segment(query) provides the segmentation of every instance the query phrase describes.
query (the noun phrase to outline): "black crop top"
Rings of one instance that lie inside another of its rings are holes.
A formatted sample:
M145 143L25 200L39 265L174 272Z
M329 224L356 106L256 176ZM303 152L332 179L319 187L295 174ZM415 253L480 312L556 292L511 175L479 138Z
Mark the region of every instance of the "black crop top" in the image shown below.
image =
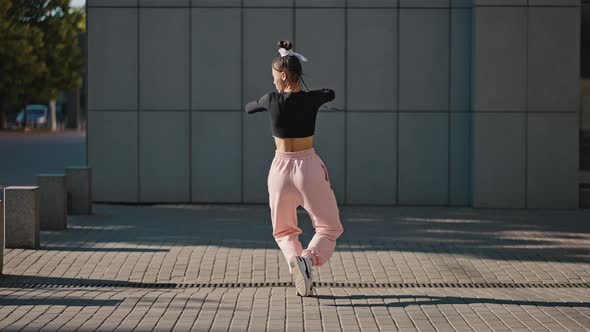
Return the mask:
M325 88L310 91L284 92L285 93L273 92L267 93L256 100L248 103L245 107L245 111L250 114L267 110L270 110L272 132L274 137L285 138L291 138L312 136L314 134L317 111L322 104L334 100L335 96L334 90Z

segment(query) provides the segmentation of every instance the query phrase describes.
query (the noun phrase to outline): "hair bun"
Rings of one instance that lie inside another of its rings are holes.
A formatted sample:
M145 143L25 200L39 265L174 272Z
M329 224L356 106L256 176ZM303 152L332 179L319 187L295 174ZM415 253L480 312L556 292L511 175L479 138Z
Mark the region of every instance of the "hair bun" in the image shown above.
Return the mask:
M287 40L281 40L278 42L278 46L287 50L288 50L292 49L293 45L291 41Z

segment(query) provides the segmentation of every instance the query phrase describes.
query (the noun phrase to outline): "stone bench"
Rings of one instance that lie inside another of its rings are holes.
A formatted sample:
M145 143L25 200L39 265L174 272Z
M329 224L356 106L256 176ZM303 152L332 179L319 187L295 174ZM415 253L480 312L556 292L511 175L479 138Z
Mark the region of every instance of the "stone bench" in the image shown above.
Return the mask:
M11 186L4 188L4 224L5 248L13 248L38 249L40 245L39 236L40 238L40 225L39 190L38 186Z
M92 206L91 167L81 166L79 167L69 167L65 168L67 199L67 215L84 215L93 213Z
M39 174L37 182L40 192L40 230L63 230L67 228L67 199L65 175L61 174Z

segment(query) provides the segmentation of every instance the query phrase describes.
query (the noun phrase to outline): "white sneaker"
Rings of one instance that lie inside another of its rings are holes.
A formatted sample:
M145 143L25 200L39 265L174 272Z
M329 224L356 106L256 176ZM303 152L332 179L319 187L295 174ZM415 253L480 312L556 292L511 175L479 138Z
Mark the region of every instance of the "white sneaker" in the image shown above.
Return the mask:
M294 256L289 263L292 270L293 277L296 290L298 295L303 296L308 296L312 294L312 288L313 284L312 277L312 261L310 257L304 256Z

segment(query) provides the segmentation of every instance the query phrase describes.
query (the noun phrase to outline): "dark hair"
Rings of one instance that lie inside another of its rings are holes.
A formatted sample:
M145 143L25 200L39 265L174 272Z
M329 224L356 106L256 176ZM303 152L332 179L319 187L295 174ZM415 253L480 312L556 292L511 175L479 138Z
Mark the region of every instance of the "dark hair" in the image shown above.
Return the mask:
M287 74L288 80L292 82L298 82L302 75L302 66L299 60L296 56L289 55L282 57L280 55L274 59L272 64L274 69L280 72L284 70ZM288 50L292 49L293 45L292 41L286 40L280 40L277 45Z

